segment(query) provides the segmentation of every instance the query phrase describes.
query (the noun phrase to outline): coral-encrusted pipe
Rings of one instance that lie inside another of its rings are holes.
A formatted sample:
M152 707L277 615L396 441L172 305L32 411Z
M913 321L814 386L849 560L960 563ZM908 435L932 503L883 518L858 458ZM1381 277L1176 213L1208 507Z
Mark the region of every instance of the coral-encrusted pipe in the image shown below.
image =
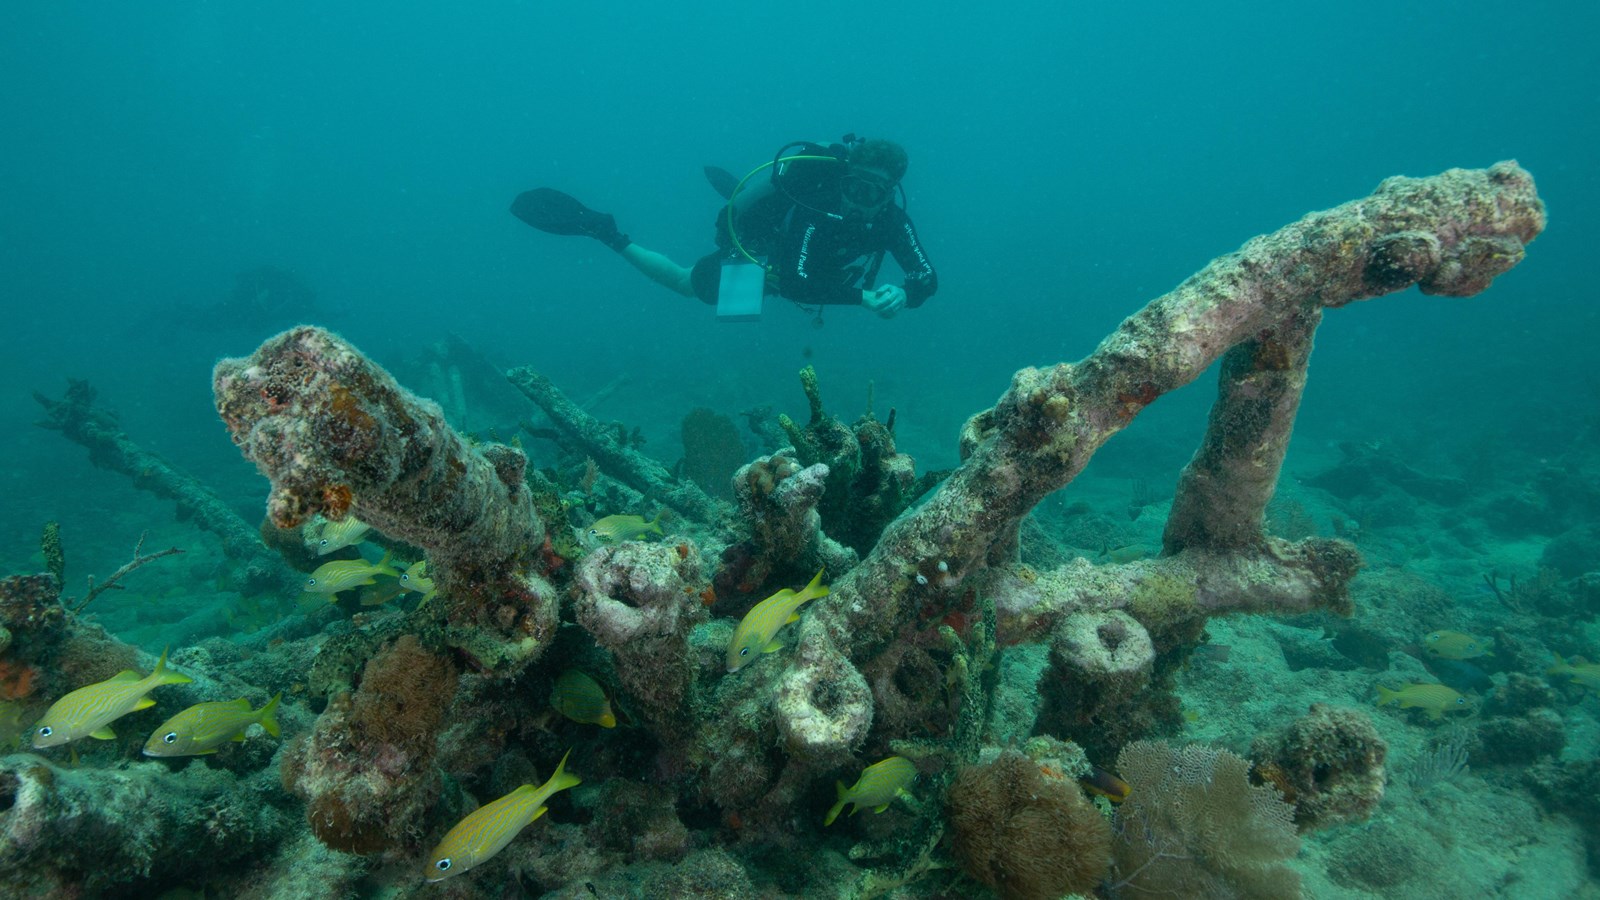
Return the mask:
M217 536L229 558L243 563L242 587L247 592L287 589L298 584L303 576L286 566L282 558L264 546L258 528L247 522L205 483L136 443L118 427L114 412L95 403L96 391L87 381L69 380L69 388L62 400L53 400L35 392L34 397L45 408L47 420L39 425L55 431L87 448L93 465L129 476L134 487L174 501L180 517Z
M316 512L337 520L351 513L388 535L425 549L454 625L471 629L485 624L513 643L490 654L525 661L554 630L554 593L530 572L546 534L522 480L526 459L517 449L498 445L471 447L448 426L438 405L413 395L343 339L318 327L301 326L269 339L248 358L222 360L213 372L216 409L243 453L272 481L267 514L279 528L295 527ZM487 667L499 669L505 659L480 659Z
M667 504L695 521L710 523L718 521L721 515L715 501L689 479L678 479L659 462L635 450L619 439L613 427L590 416L555 386L549 378L524 365L506 373L512 385L541 407L554 424L598 464L603 471L652 499Z
M1308 309L1230 350L1222 359L1218 393L1201 446L1182 474L1165 530L1164 549L1169 555L1187 549L1241 550L1262 547L1265 540L1263 525L1265 511L1275 489L1306 380L1314 331L1321 318L1321 309Z
M1014 549L1018 523L1042 498L1073 480L1100 446L1158 396L1192 382L1228 350L1252 341L1269 348L1273 338L1290 334L1288 357L1310 349L1295 329L1315 325L1315 312L1417 286L1425 293L1458 296L1476 294L1523 259L1524 247L1544 228L1545 216L1530 175L1511 161L1483 170L1453 170L1428 178L1390 178L1372 196L1307 217L1216 261L1127 319L1080 363L1020 370L994 408L971 418L962 432L963 463L930 500L892 525L864 562L837 583L801 624L799 641L831 643L854 662L870 654L914 618L928 591L940 588L923 574L930 563L956 584L991 562L1005 562ZM1298 392L1296 362L1266 355L1256 369L1286 372L1257 411L1272 420L1252 426L1268 442L1259 459L1274 470L1238 486L1251 496L1224 512L1254 520L1270 490L1294 408L1284 395ZM1238 521L1227 527L1215 516L1192 515L1168 540L1226 550L1254 542L1260 521ZM858 712L842 711L834 721L792 721L783 727L807 731L818 745L848 747L863 737ZM1344 586L1353 567L1340 562L1305 568L1319 583L1299 592L1331 607L1345 603ZM1233 442L1211 458L1212 496L1227 496L1239 463L1256 450ZM1239 427L1245 396L1224 397L1223 425ZM795 667L830 654L802 649L793 656ZM1249 378L1233 378L1226 389L1250 391Z

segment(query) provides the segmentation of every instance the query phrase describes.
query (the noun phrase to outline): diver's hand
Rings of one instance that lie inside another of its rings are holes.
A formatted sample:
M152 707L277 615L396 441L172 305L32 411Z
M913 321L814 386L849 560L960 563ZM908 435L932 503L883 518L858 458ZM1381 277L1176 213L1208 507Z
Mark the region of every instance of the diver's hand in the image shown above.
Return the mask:
M907 295L903 288L893 285L884 285L871 292L863 292L863 304L874 311L882 318L891 318L907 303Z

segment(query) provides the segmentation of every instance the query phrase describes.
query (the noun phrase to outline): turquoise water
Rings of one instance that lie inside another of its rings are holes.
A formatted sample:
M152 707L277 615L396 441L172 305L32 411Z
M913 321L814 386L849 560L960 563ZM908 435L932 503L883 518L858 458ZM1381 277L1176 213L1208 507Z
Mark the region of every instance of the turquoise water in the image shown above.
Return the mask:
M188 551L140 570L90 608L108 631L152 653L299 612L295 596L242 596L217 540L50 430L30 393L60 396L69 378L88 379L131 439L207 484L252 528L260 519L268 484L232 445L212 406L210 367L303 320L333 328L479 438L507 440L534 408L493 381L493 371L529 364L600 418L639 428L645 452L672 467L684 454L679 422L697 406L732 416L759 404L804 419L797 370L811 364L840 417L894 408L898 445L924 471L956 466L961 423L997 400L1018 368L1080 359L1125 317L1246 239L1371 192L1382 179L1515 159L1535 176L1550 222L1522 264L1473 299L1400 294L1328 312L1270 522L1284 536L1353 534L1366 566L1354 583L1355 617L1213 620L1209 641L1230 651L1190 662L1175 678L1186 715L1172 742L1204 741L1241 753L1318 702L1365 710L1387 742L1395 784L1369 820L1309 833L1295 862L1310 896L1597 896L1600 811L1569 794L1594 783L1600 698L1545 672L1556 655L1600 657L1592 572L1600 571L1595 346L1600 325L1586 280L1596 226L1600 83L1593 11L1555 4L1203 5L877 5L827 3L565 10L515 2L456 7L309 4L11 8L0 14L0 282L9 352L0 356L0 573L41 572L40 526L61 523L68 595L126 563L136 542ZM709 164L742 174L794 139L830 142L851 131L907 147L906 206L941 277L936 296L888 321L849 307L812 316L771 298L759 323L719 324L708 307L650 284L598 243L535 233L505 212L518 191L551 185L611 214L632 238L687 264L710 249L718 198L700 173ZM1024 561L1042 570L1080 555L1103 563L1128 546L1155 553L1178 472L1197 445L1214 392L1209 376L1155 403L1024 529ZM1445 720L1374 706L1376 686L1430 680L1422 638L1443 628L1494 640L1477 713ZM1525 728L1565 737L1550 755L1480 752L1466 773L1416 791L1400 776L1452 726L1526 746ZM682 813L696 849L734 848L760 889L795 886L749 860L771 846L686 801ZM626 862L610 849L558 873L523 864L520 890L582 897ZM412 858L398 852L375 862L329 861L340 891L411 891ZM653 785L647 750L618 754L592 734L572 766L591 782L628 775ZM305 306L270 310L236 292L267 266L309 291ZM1533 585L1544 568L1568 601L1502 603L1488 583ZM604 814L581 794L520 838L536 846L550 822L575 829ZM846 836L808 832L785 853L842 853L879 823ZM1339 480L1374 458L1390 476L1367 489ZM204 884L168 876L123 886L133 895ZM535 467L565 465L553 444L524 437ZM1452 481L1444 494L1404 487L1399 471ZM1534 700L1493 701L1524 678L1548 688ZM85 767L120 765L111 747L96 747ZM474 361L437 349L452 335L479 357ZM256 705L300 679L257 684ZM505 865L467 875L505 888ZM949 897L981 887L929 877ZM530 738L541 781L555 760ZM1126 511L1138 483L1149 502L1135 519ZM287 835L303 813L280 795ZM873 757L838 766L846 784ZM471 771L449 773L489 800ZM303 668L321 638L290 654ZM458 403L449 364L465 374Z

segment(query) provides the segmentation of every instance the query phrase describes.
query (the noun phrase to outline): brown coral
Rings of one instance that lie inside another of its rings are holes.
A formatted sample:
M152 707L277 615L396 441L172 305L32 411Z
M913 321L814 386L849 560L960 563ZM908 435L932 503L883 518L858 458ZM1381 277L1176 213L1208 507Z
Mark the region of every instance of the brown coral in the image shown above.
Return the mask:
M383 820L371 816L361 817L351 810L353 806L359 809L359 804L353 803L339 790L314 797L307 809L307 819L313 833L325 846L338 851L360 855L375 853L389 846L389 839L385 833Z
M947 796L948 817L954 834L954 850L968 874L994 889L1006 900L1054 900L1064 894L1089 892L1109 870L1111 835L1109 825L1076 784L1061 777L1048 777L1028 756L1007 751L992 762L965 768L956 778Z
M399 845L436 796L439 780L432 764L437 732L456 689L457 674L450 661L429 651L414 636L404 635L366 664L357 692L333 697L310 736L285 752L281 774L286 788L307 800L307 819L318 839L331 848L351 853L368 853Z
M390 648L367 663L358 690L354 696L351 717L351 727L370 740L394 746L412 754L424 754L430 750L437 730L456 688L457 672L446 659L428 652L413 635L402 635Z

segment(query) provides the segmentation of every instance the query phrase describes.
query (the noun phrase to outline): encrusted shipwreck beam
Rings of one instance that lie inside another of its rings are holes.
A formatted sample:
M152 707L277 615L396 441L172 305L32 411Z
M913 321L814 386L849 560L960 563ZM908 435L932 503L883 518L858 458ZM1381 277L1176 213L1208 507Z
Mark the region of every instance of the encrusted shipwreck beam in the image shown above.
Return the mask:
M414 396L347 342L323 329L302 326L268 339L249 358L221 360L213 373L216 407L235 442L272 482L267 515L278 528L296 527L317 512L336 521L352 514L386 534L425 549L451 626L450 640L486 668L510 672L538 655L556 630L556 591L533 571L546 535L523 480L526 459L520 451L503 445L469 446L448 426L437 404Z
M244 520L205 484L134 441L119 427L115 414L95 403L96 391L87 381L71 380L63 399L54 400L36 392L33 397L45 408L47 419L38 425L57 432L88 449L91 463L131 477L133 486L174 502L179 515L218 537L228 558L239 561L243 568L241 588L249 592L287 589L301 578L264 545L257 529Z
M562 392L545 376L525 365L506 373L512 385L540 407L558 428L595 461L601 470L654 500L665 504L694 520L704 523L715 523L721 518L716 502L691 480L677 478L660 462L627 446L617 435L615 429L589 415Z
M1452 170L1431 178L1389 178L1368 198L1318 212L1221 258L1130 317L1082 362L1021 370L994 408L970 418L961 437L962 464L930 500L892 525L869 556L806 615L776 703L778 722L793 750L825 757L857 744L872 721L871 695L855 667L978 570L1012 561L1019 523L1042 498L1073 480L1100 446L1157 397L1191 382L1226 353L1221 390L1202 448L1185 473L1165 538L1167 554L1182 553L1191 581L1163 614L1199 616L1230 608L1267 609L1281 596L1283 610L1342 606L1359 558L1343 541L1315 540L1293 545L1265 537L1260 523L1288 442L1319 311L1417 286L1426 294L1472 296L1519 262L1544 225L1544 211L1530 175L1511 161L1483 170ZM1058 613L1069 614L1074 601L1057 595ZM1014 622L1036 618L1012 607Z

